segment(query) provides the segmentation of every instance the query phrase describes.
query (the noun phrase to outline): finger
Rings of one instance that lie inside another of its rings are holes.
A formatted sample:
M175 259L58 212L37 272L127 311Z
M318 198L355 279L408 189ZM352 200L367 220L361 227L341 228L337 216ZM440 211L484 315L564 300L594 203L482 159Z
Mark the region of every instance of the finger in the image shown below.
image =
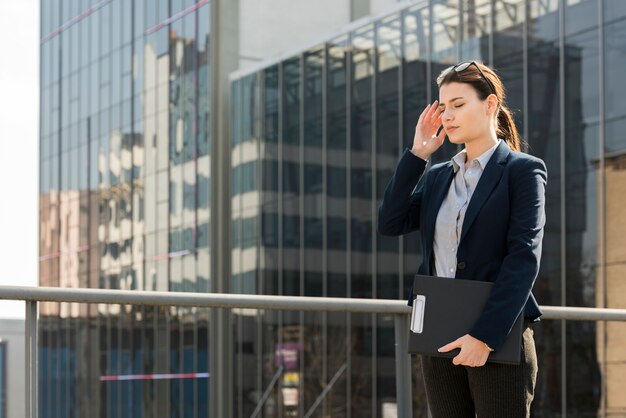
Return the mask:
M423 113L425 119L428 119L430 116L432 112L434 103L429 103L431 104L427 104L426 107L422 113Z
M425 118L427 119L425 120L430 120L434 111L437 108L438 104L436 99L432 104L430 104L427 112Z
M437 122L439 118L441 118L443 112L443 108L437 106L433 111L430 119L432 123L436 123Z
M432 138L436 138L437 137L437 133L442 126L442 122L440 117L434 119L431 119L430 123L432 124L430 126L433 131L432 134Z
M445 129L441 129L441 130L437 136L437 140L439 145L441 145L444 141L447 134L446 133Z
M439 352L447 352L452 350L452 349L461 347L460 341L456 340L452 342L443 346L438 349Z
M443 346L438 349L439 352L446 352L450 351L453 347L451 347L452 342Z
M439 117L441 114L443 110L443 109L436 101L432 110L431 118L435 119Z

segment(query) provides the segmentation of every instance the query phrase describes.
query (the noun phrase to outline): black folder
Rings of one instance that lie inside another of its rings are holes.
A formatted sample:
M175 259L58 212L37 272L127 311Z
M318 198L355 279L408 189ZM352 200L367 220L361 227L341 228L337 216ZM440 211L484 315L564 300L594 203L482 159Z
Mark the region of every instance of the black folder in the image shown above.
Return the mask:
M461 350L455 349L447 353L439 353L437 349L470 332L473 326L478 319L493 287L493 283L489 282L430 276L416 275L413 286L413 308L410 321L409 354L423 354L441 357L454 358ZM522 310L505 341L502 347L498 350L490 353L487 361L491 362L518 365L521 361L521 343L524 321Z

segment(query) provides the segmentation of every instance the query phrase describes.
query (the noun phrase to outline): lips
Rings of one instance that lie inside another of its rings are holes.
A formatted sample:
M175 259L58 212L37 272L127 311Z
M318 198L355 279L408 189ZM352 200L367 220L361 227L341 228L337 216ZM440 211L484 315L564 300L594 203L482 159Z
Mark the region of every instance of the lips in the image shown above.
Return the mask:
M450 126L452 127L447 127L446 130L448 132L450 132L458 128L458 126Z

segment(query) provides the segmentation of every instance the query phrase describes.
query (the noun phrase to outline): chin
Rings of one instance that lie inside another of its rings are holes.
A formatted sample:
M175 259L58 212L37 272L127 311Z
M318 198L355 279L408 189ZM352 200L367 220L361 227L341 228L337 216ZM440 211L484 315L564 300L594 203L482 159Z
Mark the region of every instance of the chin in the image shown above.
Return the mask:
M452 136L448 135L448 138L450 142L456 144L464 142L460 139L460 138L455 132Z

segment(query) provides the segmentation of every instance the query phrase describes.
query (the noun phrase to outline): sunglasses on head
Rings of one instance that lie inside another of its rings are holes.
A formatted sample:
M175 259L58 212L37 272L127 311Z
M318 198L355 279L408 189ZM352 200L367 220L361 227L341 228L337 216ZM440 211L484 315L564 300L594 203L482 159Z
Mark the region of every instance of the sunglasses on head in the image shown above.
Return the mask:
M496 95L495 89L491 81L487 78L478 65L475 61L465 62L450 67L445 70L442 74L443 79L451 71L455 71L457 74L467 69L472 63L476 67L483 78L486 81L490 88L492 93Z

